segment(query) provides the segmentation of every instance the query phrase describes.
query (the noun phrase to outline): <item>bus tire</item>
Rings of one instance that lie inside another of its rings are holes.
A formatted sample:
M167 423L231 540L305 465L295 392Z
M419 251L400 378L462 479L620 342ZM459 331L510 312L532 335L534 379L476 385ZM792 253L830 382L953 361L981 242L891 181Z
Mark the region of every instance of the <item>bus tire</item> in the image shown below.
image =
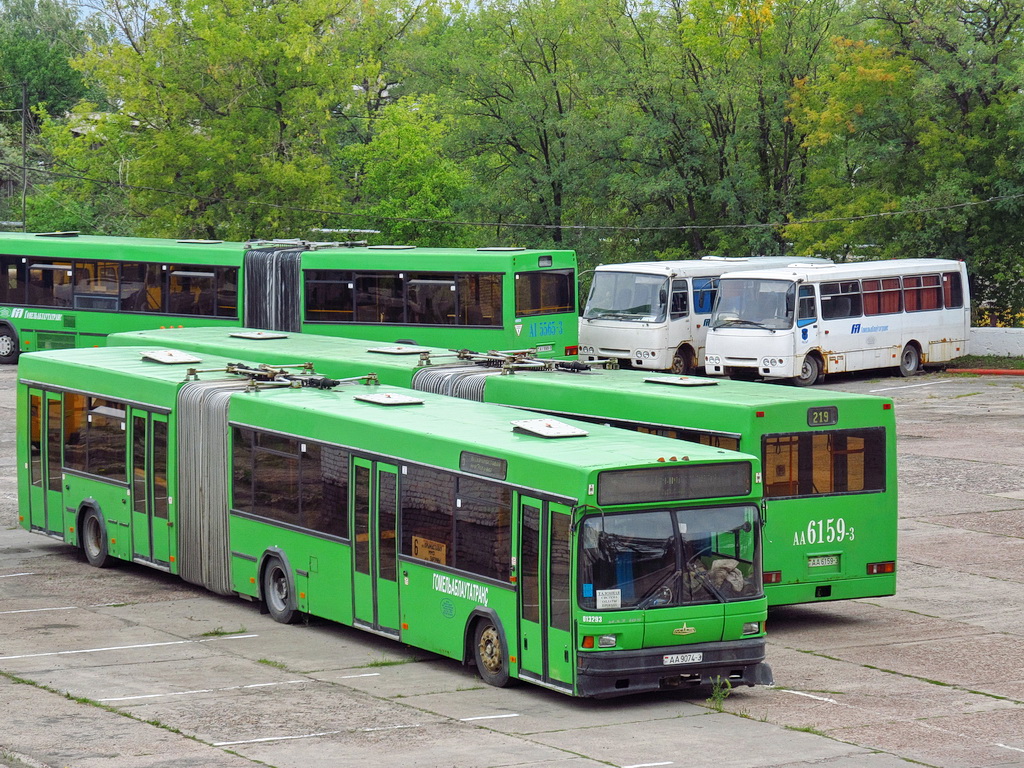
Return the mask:
M487 684L497 687L506 687L510 682L507 651L507 644L499 626L491 618L481 618L476 624L474 633L473 652L475 663L480 676Z
M283 624L290 624L295 622L298 613L295 603L295 589L290 574L278 557L270 557L266 562L262 576L262 594L267 611L274 620Z
M810 354L805 356L801 366L799 374L792 380L795 385L801 387L809 386L816 383L822 375L822 368L820 363L815 356Z
M901 376L908 377L915 375L921 370L921 359L920 352L915 344L906 344L901 354L898 369Z
M695 357L693 351L688 347L682 346L674 353L670 369L671 373L679 375L692 375L695 371Z
M19 343L17 335L13 328L7 325L0 325L0 364L12 364L16 362L19 355Z
M82 515L79 527L81 548L89 564L97 568L105 568L112 564L112 558L110 558L104 519L99 511L92 507L86 507Z

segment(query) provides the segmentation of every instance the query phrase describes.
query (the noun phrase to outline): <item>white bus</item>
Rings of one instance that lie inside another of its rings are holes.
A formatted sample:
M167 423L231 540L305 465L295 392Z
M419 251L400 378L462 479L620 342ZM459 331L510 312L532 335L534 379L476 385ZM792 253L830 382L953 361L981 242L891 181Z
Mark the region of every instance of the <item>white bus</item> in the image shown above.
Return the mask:
M616 358L622 366L689 374L703 363L706 331L711 315L720 274L736 270L766 269L804 263L831 264L827 259L780 257L735 257L706 256L695 260L639 262L603 265L596 268L585 308L579 324L579 359L585 361Z
M705 369L708 375L739 378L788 379L801 387L822 381L824 374L896 366L904 377L915 374L923 365L944 363L967 352L970 323L970 301L964 262L934 259L899 259L893 260L730 273L722 278L706 341Z

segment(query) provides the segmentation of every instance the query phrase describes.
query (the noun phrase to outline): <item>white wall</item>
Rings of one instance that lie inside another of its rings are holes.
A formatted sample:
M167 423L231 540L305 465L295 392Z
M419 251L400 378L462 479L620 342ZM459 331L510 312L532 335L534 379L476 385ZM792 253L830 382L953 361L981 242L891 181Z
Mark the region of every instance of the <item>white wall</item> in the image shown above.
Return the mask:
M972 327L967 350L969 354L976 355L1024 356L1024 328L1010 328Z

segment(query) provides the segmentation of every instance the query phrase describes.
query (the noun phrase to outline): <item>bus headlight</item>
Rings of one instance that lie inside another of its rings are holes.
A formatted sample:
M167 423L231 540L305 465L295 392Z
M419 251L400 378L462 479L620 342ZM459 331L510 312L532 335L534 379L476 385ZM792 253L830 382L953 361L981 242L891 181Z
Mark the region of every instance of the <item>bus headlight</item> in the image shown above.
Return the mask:
M762 359L761 363L762 367L766 367L766 368L779 366L783 364L783 360L778 358L766 358L768 357Z
M705 361L707 365L715 365L713 366L721 365L721 358L716 355L705 355Z
M761 631L761 627L760 622L746 622L743 626L743 635L750 635L757 634Z

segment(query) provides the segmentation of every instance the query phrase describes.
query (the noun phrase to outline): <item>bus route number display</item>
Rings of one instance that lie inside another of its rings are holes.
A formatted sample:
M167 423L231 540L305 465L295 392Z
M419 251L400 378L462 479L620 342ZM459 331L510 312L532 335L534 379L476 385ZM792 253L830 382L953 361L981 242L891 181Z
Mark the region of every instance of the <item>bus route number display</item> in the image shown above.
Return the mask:
M835 406L825 406L823 407L813 407L808 409L808 425L814 427L835 426L838 422L838 408Z

